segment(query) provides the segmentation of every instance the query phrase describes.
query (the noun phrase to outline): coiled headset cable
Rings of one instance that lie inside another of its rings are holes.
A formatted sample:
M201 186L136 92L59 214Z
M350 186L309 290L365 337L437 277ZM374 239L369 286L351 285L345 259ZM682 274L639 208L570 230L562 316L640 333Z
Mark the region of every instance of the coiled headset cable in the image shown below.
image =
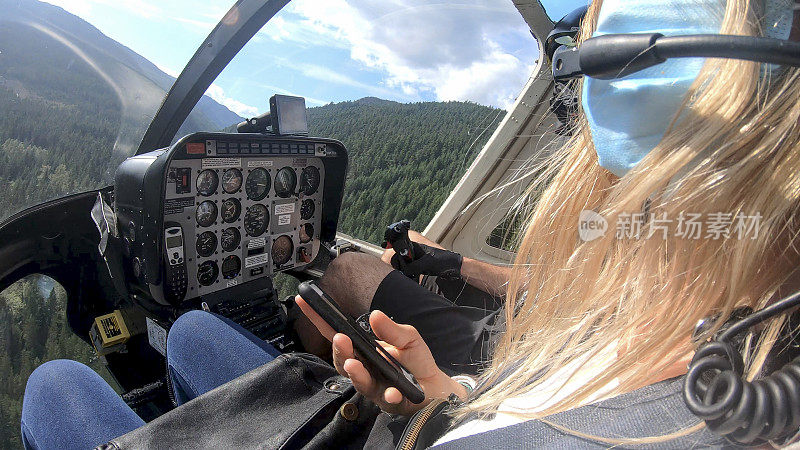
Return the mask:
M736 322L712 340L701 345L690 363L683 390L684 401L691 412L705 421L707 428L712 432L738 444L755 445L768 441L782 439L792 435L800 428L800 357L796 358L765 378L748 382L743 378L744 366L742 357L733 342L736 337L750 328L800 305L800 291L791 295Z

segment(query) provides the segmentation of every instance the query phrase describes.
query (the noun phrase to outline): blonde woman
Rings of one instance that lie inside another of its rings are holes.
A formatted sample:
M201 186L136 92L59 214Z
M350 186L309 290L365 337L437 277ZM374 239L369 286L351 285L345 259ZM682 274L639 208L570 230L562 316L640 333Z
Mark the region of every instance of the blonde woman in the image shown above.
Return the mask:
M760 308L800 288L797 241L800 201L800 69L741 61L735 59L677 59L616 81L586 80L581 87L583 109L569 144L549 161L531 192L542 191L521 237L505 300L505 329L475 392L468 396L464 387L440 371L421 334L412 326L395 324L384 313L371 313L372 330L419 379L429 398L458 394L467 401L452 413L457 422L437 443L448 446L515 443L489 431L506 428L533 439L530 445L574 446L661 442L665 446L722 445L684 406L677 391L696 346L716 332L738 307ZM753 0L594 1L582 25L581 36L615 33L658 32L665 34L727 34L797 39L792 2ZM380 385L354 356L349 338L332 331L298 298L301 308L333 343L334 360L339 372L350 377L358 390L390 412L411 413L420 408L405 401L397 390ZM745 356L746 375L758 374L784 326L784 319L772 320ZM376 267L366 256L353 256L335 263L340 272ZM580 220L599 220L608 223L607 233L581 236ZM710 318L711 326L692 340L697 322ZM492 438L480 440L482 431Z

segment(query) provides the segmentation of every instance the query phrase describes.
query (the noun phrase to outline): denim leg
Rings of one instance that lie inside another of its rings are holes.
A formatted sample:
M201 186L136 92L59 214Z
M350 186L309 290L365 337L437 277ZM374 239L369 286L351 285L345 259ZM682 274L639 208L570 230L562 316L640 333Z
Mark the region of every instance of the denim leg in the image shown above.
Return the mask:
M40 366L29 376L24 395L21 419L22 439L26 449L91 449L137 428L145 423L97 373L83 364L68 360L53 360Z
M278 350L235 323L224 317L203 311L194 310L186 313L177 319L169 331L167 339L167 358L176 400L179 405L232 380L272 360L280 354Z

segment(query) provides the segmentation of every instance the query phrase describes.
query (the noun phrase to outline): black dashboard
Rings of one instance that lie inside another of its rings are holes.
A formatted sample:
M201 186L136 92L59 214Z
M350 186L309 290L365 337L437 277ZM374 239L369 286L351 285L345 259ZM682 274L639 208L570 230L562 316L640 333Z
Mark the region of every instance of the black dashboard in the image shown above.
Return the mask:
M289 270L301 270L312 264L320 253L323 243L335 240L347 164L347 152L342 144L330 139L252 134L196 133L182 139L168 149L159 150L129 158L117 170L115 182L115 207L130 289L151 297L157 303L176 306L193 299L206 300L242 285L261 286L276 273Z

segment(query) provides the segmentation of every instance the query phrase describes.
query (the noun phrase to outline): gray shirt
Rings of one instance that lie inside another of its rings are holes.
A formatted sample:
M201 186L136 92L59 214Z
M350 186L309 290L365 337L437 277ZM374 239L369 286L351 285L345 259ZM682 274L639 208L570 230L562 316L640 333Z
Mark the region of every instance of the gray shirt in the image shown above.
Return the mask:
M654 384L629 393L551 416L547 420L574 431L606 438L640 438L665 435L694 426L700 422L685 406L682 396L683 376ZM713 434L705 428L692 434L655 444L629 446L609 444L583 438L558 429L538 420L533 420L443 443L432 448L442 450L488 448L527 448L550 449L600 448L673 449L702 448L736 448L733 444Z

